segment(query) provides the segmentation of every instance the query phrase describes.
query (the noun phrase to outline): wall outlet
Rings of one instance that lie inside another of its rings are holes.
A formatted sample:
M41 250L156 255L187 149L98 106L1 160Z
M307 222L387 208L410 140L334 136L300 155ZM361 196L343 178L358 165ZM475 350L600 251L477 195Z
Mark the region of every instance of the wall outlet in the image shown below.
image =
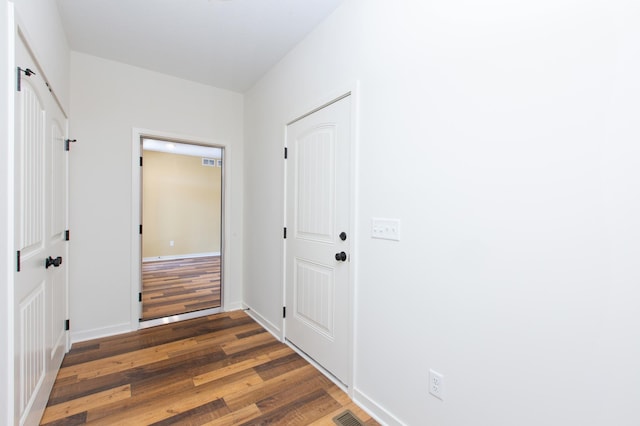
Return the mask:
M174 240L170 240L169 242L169 246L172 247L174 246Z
M439 399L444 400L444 384L443 375L435 371L430 369L429 372L429 393Z

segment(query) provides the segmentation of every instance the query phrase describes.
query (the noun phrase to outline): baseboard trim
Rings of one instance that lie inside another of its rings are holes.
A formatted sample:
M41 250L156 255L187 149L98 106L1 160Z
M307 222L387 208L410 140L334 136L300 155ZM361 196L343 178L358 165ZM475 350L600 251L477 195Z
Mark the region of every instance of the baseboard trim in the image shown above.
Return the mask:
M111 336L130 332L136 330L131 328L131 324L129 322L121 324L99 328L82 331L74 332L72 329L70 333L71 344L99 338L107 337ZM73 322L71 325L73 329Z
M157 261L174 260L185 259L207 257L215 256L219 256L222 254L219 252L209 252L207 253L180 254L178 255L164 256L146 257L142 259L143 264L144 263Z
M405 424L396 417L365 394L356 388L354 386L352 400L378 422L384 425L391 426L405 426Z
M288 346L299 355L313 366L322 374L326 377L347 394L349 394L349 387L332 374L321 365L294 344L289 340L285 338L284 343Z
M223 308L224 312L229 312L233 311L242 310L244 307L242 303L240 302L231 302L227 303L224 303Z
M265 318L248 305L243 303L242 308L247 314L269 332L278 340L282 342L284 338L282 334L282 330L278 327Z

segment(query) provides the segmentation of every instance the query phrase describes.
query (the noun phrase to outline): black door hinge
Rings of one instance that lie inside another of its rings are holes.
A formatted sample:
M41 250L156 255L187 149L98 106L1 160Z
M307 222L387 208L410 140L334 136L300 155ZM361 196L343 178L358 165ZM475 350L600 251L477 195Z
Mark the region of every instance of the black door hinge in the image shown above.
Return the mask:
M17 252L17 272L20 272L21 268L21 254L19 250Z
M283 306L283 318L286 318L286 308L287 307Z
M69 331L70 329L70 321L68 318L65 322L65 331Z
M16 86L17 92L21 91L21 73L24 73L26 77L27 76L35 75L35 72L28 68L24 69L17 67L16 78L17 76Z
M144 157L140 156L140 161L139 163L141 168L143 165L143 158Z
M285 226L284 229L283 236L285 240L287 237L287 229Z
M287 159L288 157L288 149L286 146L284 149L284 159Z
M70 241L70 230L66 230L65 233L65 241Z
M139 234L142 235L143 231L143 226L141 223L139 226Z
M142 292L139 292L139 302L142 302Z
M65 151L70 151L70 143L73 143L77 141L76 139L65 139Z

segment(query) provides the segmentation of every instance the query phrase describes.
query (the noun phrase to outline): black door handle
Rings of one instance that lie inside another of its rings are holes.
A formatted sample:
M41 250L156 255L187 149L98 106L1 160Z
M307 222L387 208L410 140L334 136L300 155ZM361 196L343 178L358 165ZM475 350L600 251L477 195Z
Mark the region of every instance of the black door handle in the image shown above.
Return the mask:
M344 252L336 253L335 256L336 261L346 261L347 257L347 254L343 251Z
M47 270L50 266L59 267L62 263L62 257L59 256L56 258L55 259L50 256L46 259L45 267Z

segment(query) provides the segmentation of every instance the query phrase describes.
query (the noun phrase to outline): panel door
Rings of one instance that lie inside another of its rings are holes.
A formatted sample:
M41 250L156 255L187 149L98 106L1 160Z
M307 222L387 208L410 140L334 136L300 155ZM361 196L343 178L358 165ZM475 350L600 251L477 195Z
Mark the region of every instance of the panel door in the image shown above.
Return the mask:
M49 394L68 344L65 322L67 317L67 245L66 241L68 181L67 176L67 154L65 150L66 119L49 90L39 69L21 37L16 36L16 65L23 70L29 69L35 73L30 75L20 71L20 90L16 92L15 155L15 207L16 272L14 276L15 348L15 424L38 424L47 402Z
M349 342L350 294L349 290L351 233L350 226L351 152L351 101L349 96L323 108L288 126L287 133L288 158L287 163L287 215L286 264L286 338L293 344L312 358L344 384L348 384L349 364Z

